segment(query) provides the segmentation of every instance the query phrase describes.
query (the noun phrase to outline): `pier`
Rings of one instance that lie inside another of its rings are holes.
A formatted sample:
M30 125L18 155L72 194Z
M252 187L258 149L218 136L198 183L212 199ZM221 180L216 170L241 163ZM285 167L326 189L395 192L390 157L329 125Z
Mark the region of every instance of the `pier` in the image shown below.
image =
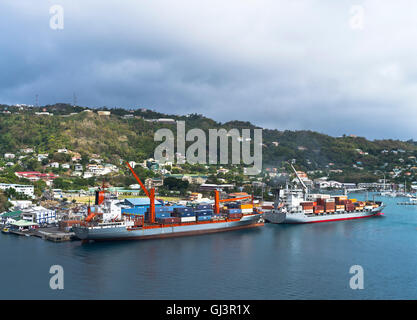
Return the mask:
M27 236L27 237L31 236L38 237L42 239L54 242L61 242L77 240L79 239L76 237L74 232L65 232L61 231L56 228L39 228L39 229L23 231L17 230L10 230L10 233L21 236Z

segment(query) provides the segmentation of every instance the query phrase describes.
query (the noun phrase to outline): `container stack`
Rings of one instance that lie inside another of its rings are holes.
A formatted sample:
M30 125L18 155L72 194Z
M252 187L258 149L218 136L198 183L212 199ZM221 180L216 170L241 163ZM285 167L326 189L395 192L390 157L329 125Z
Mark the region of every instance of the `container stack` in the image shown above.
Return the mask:
M234 219L241 218L243 214L242 213L242 209L238 208L230 208L230 207L224 211L227 213L227 217L230 219Z
M302 208L304 214L313 214L313 212L314 202L303 202L299 204L303 207Z
M241 209L241 213L245 214L246 213L252 213L253 211L253 204L242 204L238 207Z
M315 205L313 209L314 213L314 214L318 215L319 214L323 214L324 212L324 206L322 205L316 205L316 207Z
M365 203L361 201L356 202L354 203L355 207L355 211L356 210L362 211L364 208Z
M174 208L173 213L171 214L173 217L177 217L180 218L181 222L194 222L196 221L196 217L193 208L189 207L176 207L178 208Z
M335 199L333 198L327 198L329 199L324 199L324 208L326 213L334 213L336 209Z
M167 207L163 206L161 207L155 207L155 219L172 217L171 216L171 211L170 207ZM150 213L149 208L148 208L145 214L145 219L149 221L150 217Z
M346 209L346 211L350 212L355 210L355 205L352 203L346 203L345 207Z
M197 221L208 221L212 219L214 211L213 210L211 205L199 205L194 209L194 213L196 216Z

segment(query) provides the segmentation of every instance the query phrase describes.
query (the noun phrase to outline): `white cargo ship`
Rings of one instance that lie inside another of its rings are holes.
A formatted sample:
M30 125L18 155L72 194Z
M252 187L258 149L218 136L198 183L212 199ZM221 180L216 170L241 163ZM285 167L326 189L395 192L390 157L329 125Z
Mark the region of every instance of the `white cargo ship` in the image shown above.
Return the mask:
M310 194L307 188L296 172L293 166L291 166L295 173L303 188L302 190L278 190L273 209L264 213L264 218L267 222L274 223L313 223L335 221L347 220L373 217L381 215L384 204L378 201L359 201L356 199L348 199L347 195L340 195L332 196L328 194Z

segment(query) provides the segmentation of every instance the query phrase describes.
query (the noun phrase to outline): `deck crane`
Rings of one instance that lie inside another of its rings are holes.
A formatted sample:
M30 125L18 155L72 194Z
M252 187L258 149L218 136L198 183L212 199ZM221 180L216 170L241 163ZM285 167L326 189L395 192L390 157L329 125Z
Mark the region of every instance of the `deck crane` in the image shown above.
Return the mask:
M298 174L296 170L292 164L293 163L289 163L297 178L302 186L304 195L304 199L308 193L308 189L307 187Z
M219 214L220 212L220 203L223 202L230 202L248 199L250 198L252 201L253 204L253 195L251 195L235 198L224 199L220 199L220 195L219 190L214 190L215 194L215 199L214 212L215 214Z
M148 191L140 179L136 174L131 166L127 161L126 163L128 167L146 195L150 200L150 217L149 222L151 223L155 223L155 188L151 188L150 191Z

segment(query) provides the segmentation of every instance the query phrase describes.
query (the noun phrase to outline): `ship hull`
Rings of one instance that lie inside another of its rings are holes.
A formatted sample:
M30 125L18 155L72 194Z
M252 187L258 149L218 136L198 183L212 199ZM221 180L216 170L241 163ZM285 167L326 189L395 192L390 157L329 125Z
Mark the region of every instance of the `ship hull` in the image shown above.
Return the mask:
M165 238L206 234L229 231L249 228L261 226L263 225L260 214L243 216L240 220L233 220L216 222L212 222L185 224L170 226L163 226L148 228L139 228L134 230L130 230L125 227L99 228L92 228L80 226L74 226L73 230L78 238L82 240L107 241L114 240L139 240Z
M315 223L337 221L349 220L374 217L382 215L381 211L384 207L382 206L372 210L366 211L339 212L323 214L324 215L307 215L301 212L293 213L265 213L264 216L265 220L271 223L286 224L294 224Z

